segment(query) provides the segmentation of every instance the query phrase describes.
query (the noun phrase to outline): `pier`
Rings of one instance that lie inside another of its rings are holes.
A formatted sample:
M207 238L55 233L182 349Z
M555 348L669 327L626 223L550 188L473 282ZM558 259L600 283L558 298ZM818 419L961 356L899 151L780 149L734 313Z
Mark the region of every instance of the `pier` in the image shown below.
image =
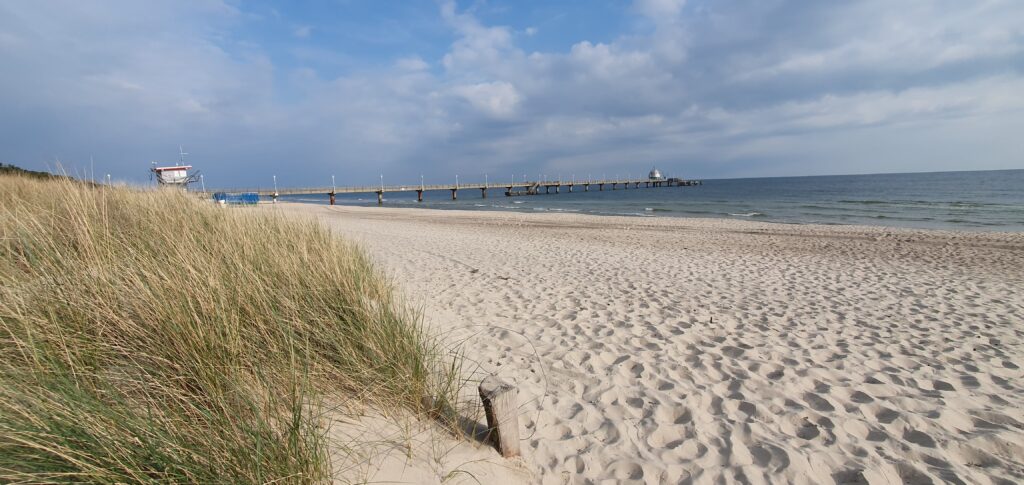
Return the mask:
M481 183L427 184L356 186L343 187L271 188L225 190L225 192L242 192L255 193L275 200L282 195L307 195L322 194L328 196L330 205L335 205L335 195L342 194L376 193L378 205L383 205L385 193L416 192L418 201L422 202L426 191L450 191L451 200L457 200L460 190L479 190L483 199L487 199L489 190L496 189L506 196L548 195L562 193L563 189L571 194L575 190L591 191L618 190L630 190L643 188L676 187L702 185L701 181L675 178L649 179L618 179L574 181L531 181L500 183L490 183L486 181Z

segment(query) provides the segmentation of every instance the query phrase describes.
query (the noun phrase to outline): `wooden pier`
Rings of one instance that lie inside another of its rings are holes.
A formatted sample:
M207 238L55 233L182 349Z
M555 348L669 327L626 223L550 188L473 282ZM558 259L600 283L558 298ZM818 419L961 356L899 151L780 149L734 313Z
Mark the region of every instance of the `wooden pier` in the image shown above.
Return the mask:
M459 190L480 190L482 198L487 198L489 189L499 189L506 196L558 194L564 189L571 193L581 188L585 193L594 190L600 191L609 190L690 186L703 184L698 180L687 180L675 178L667 179L622 179L575 181L533 181L502 183L476 183L393 185L266 189L267 188L224 190L233 193L242 192L257 193L262 197L270 197L273 201L282 195L302 195L323 194L328 196L330 204L334 206L336 194L376 193L378 205L383 205L384 193L416 192L418 201L422 202L424 191L450 191L452 200L457 200Z

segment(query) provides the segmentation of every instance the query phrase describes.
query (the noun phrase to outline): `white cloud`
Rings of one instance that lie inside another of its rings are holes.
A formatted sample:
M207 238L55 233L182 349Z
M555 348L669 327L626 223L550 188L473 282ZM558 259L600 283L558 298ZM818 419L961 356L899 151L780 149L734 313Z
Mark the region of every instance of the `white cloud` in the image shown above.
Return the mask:
M562 174L623 170L629 164L700 168L696 176L797 173L801 163L820 172L879 170L930 169L929 160L955 166L955 155L976 148L982 160L964 168L1019 166L1011 151L1012 130L1024 124L1023 13L1011 0L951 5L919 0L848 3L750 2L708 3L684 8L683 2L639 0L627 12L638 16L635 29L617 35L574 39L565 47L526 53L518 43L536 31L489 24L450 1L441 4L436 21L455 37L442 53L429 55L417 45L380 62L359 62L353 55L318 39L300 42L283 63L264 46L241 41L232 28L251 20L251 15L219 2L72 3L61 13L27 2L0 3L0 103L9 115L0 119L0 159L23 162L90 152L118 162L124 175L145 173L139 164L184 144L210 181L238 177L242 165L259 174L284 165L305 184L337 172L352 177L421 172L416 164L430 164L427 172L539 170ZM826 167L813 164L831 156L837 163Z
M491 82L457 86L453 90L456 94L467 100L476 108L487 115L498 118L506 118L514 115L522 97L512 84L505 82Z

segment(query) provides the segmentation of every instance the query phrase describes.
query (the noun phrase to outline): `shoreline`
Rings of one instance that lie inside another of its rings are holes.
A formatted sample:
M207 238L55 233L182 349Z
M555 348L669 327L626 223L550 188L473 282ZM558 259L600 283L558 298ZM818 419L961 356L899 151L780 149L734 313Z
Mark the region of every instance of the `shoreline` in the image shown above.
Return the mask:
M671 215L658 214L667 210L655 209L649 214L637 213L619 214L599 212L585 212L578 210L558 209L530 210L514 208L504 209L478 209L423 207L412 205L407 207L383 206L375 206L371 204L347 204L342 201L333 206L321 202L296 201L281 199L276 204L293 204L355 209L378 210L404 210L465 213L484 213L542 215L561 215L606 218L689 220L702 221L733 221L739 223L747 223L786 226L804 226L874 228L897 231L905 230L912 231L990 234L1024 234L1024 230L1003 230L995 226L984 225L980 226L975 225L957 228L938 228L873 224L813 222L761 219L754 217L740 216L731 214L715 216ZM260 205L273 205L274 203L261 201Z
M519 385L524 463L538 481L611 480L708 482L743 476L752 481L828 483L832 481L948 480L951 476L969 483L1022 479L1018 458L1024 451L1024 370L1024 337L1019 326L1024 314L1024 234L930 230L869 226L785 225L754 221L335 206L280 202L271 209L300 217L317 217L342 236L363 246L403 291L409 303L422 308L426 325L466 350L472 382L493 372Z
M369 206L338 204L333 206L315 203L280 201L275 204L261 202L260 206L287 208L289 212L313 212L324 211L373 218L375 214L406 218L457 223L462 220L476 219L495 222L516 219L517 223L539 227L555 225L569 227L591 228L603 225L614 226L635 226L653 229L699 230L704 229L738 232L751 232L780 235L816 235L827 236L831 233L854 236L881 237L913 236L926 239L930 236L959 239L975 239L979 242L985 241L1024 245L1024 231L1010 231L920 228L910 227L856 224L837 224L764 221L718 217L683 217L652 215L644 216L597 214L563 211L475 210L409 207ZM299 207L319 208L305 211L294 209Z

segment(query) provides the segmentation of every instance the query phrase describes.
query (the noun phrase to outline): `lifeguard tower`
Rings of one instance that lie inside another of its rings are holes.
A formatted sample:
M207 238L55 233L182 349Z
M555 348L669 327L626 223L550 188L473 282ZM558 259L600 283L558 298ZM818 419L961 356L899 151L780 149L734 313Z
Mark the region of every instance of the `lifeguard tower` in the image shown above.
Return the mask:
M193 166L184 164L184 156L188 154L183 151L182 147L179 147L180 156L179 160L179 164L172 166L157 166L157 162L152 162L151 171L159 186L168 186L186 188L188 184L197 181L199 176L199 172L189 173Z

